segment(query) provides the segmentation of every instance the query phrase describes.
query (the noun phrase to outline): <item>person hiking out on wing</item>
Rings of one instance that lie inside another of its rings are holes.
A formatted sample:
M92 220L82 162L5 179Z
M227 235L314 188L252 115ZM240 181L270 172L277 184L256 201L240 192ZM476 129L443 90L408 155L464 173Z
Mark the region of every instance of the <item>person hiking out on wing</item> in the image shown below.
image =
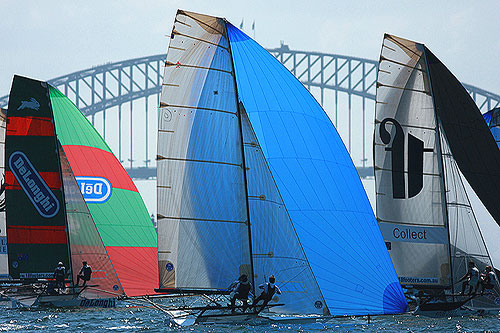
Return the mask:
M470 261L468 265L469 266L468 271L458 282L463 281L461 295L463 295L467 286L469 286L468 296L469 295L471 295L474 290L474 295L476 292L478 287L480 274L478 269L473 261Z
M490 267L489 265L485 267L485 272L481 275L480 284L478 290L481 289L481 295L483 295L486 288L488 290L494 289L496 278L491 266Z
M86 261L83 261L82 263L82 267L78 275L77 276L77 288L79 285L80 279L84 281L83 282L82 286L85 286L88 280L89 281L90 280L92 271L91 267L88 265Z
M263 290L259 297L258 297L253 301L252 306L256 306L260 300L264 301L262 306L258 312L262 311L271 299L273 298L274 294L281 294L281 291L278 286L275 285L275 278L272 274L269 278L269 282L264 284L259 285L259 288Z
M231 308L231 312L234 313L235 311L234 306L235 308L235 303L237 299L241 300L243 303L243 307L242 312L245 312L248 305L248 298L250 291L252 287L251 283L249 282L246 274L242 274L238 279L238 280L233 283L230 288L232 289L230 294Z
M65 288L65 282L66 270L62 262L59 262L53 274L53 276L56 281L56 288L59 288L59 292L60 290Z

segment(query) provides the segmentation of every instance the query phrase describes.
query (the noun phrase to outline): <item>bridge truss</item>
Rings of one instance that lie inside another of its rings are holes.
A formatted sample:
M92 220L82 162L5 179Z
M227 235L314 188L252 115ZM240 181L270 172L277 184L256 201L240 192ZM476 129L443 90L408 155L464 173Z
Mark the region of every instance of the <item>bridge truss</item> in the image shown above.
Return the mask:
M159 101L165 56L161 54L101 65L55 78L48 81L72 100L103 136L133 178L147 178L156 176L156 140L157 108ZM356 165L361 176L371 175L372 158L371 153L376 82L377 62L373 60L334 54L290 50L285 44L280 47L267 50L291 71L311 92L324 108L337 128ZM464 84L481 111L485 112L500 105L500 95L470 85ZM0 107L7 108L8 96L2 96L0 100Z

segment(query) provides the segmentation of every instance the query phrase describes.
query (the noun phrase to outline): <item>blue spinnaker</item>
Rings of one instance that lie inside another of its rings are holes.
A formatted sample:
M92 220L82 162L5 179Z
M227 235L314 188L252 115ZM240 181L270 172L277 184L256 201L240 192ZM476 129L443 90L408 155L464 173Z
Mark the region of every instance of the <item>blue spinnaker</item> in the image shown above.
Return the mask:
M364 189L351 159L339 135L325 112L305 87L281 64L263 48L237 28L227 22L227 28L235 70L238 94L251 123L277 186L331 314L336 315L387 314L407 311L407 304Z

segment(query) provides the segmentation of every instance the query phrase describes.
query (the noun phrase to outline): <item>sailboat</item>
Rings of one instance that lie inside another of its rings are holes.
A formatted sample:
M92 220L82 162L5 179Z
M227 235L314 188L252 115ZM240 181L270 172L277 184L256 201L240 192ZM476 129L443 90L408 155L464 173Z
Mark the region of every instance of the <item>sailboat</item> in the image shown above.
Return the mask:
M5 148L5 202L9 284L2 291L3 295L10 297L17 305L29 306L82 307L115 307L117 298L148 293L153 294L156 278L152 280L142 265L156 261L154 228L138 192L123 168L91 124L63 94L45 82L15 76L12 86L7 117ZM83 287L75 285L82 261L87 261L92 267L91 281ZM53 271L59 261L68 269L64 288L54 288ZM149 242L153 250L140 247ZM135 270L125 271L131 265L139 266ZM153 264L148 270L156 271Z
M493 136L495 141L499 147L500 149L500 107L497 107L483 114L483 118L484 118Z
M461 295L461 279L466 273L469 262L473 261L479 270L483 271L487 265L493 266L478 223L478 219L489 219L500 224L500 208L494 199L500 187L500 156L499 151L477 107L463 86L424 44L385 34L379 64L377 83L374 143L374 153L377 219L401 284L418 303L417 312L429 315L448 315L452 314L497 312L500 308L500 291L497 279L493 288L484 294Z
M166 59L158 120L157 169L159 291L180 295L199 294L207 300L208 305L168 312L173 319L190 318L190 322L250 319L258 314L241 313L231 314L219 298L228 293L227 288L240 274L247 274L258 297L258 285L265 282L272 273L283 293L276 296L260 317L296 315L327 318L332 316L400 313L406 311L407 304L382 238L367 196L350 157L328 116L314 98L294 76L261 46L225 19L179 10L176 15Z

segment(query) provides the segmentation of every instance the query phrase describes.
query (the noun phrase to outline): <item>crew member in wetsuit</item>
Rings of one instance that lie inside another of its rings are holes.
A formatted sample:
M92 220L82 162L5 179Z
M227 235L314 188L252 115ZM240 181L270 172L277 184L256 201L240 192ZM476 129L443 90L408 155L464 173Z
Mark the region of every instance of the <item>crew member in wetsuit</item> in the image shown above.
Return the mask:
M61 289L65 289L65 281L66 271L64 266L62 262L59 262L57 267L55 269L53 276L56 282L56 288L59 288L59 291L61 291Z
M274 294L281 294L281 291L278 286L275 285L275 278L272 274L269 278L269 282L264 284L259 285L259 288L263 290L259 297L258 297L253 301L252 306L256 306L260 300L264 301L262 306L258 312L262 311L268 303L273 298Z
M248 279L246 274L242 274L235 283L232 284L232 290L230 295L231 307L232 307L231 312L234 313L235 309L234 310L236 299L243 301L243 307L242 312L245 312L248 305L248 297L252 286Z
M483 295L486 288L487 289L489 290L494 289L494 286L496 278L491 266L490 267L489 265L485 267L485 271L481 276L480 286L479 286L478 290L481 289L481 295Z
M457 282L463 281L461 295L463 295L468 284L469 290L468 295L471 295L474 290L474 295L476 292L478 287L480 274L478 269L473 261L470 261L468 265L469 267L468 272Z
M83 261L82 263L82 267L78 275L77 276L77 287L79 286L79 282L81 278L83 281L82 287L83 286L85 286L88 280L89 281L90 280L92 271L91 267L88 265L86 261Z

